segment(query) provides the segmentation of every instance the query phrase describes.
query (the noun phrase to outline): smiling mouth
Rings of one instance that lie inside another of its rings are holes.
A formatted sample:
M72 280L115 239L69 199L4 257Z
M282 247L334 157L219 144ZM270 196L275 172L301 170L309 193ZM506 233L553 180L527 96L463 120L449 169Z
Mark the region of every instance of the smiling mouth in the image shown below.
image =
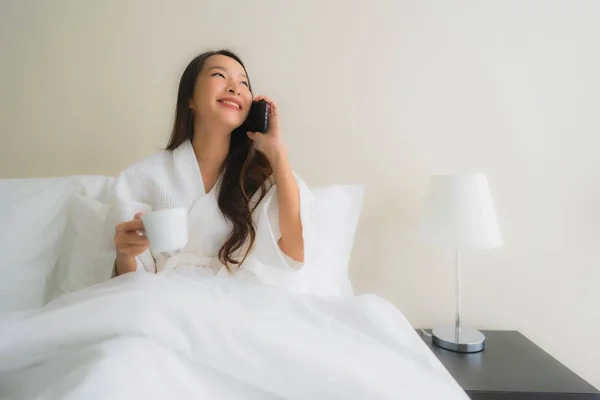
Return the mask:
M226 107L238 110L241 110L241 105L232 101L226 100L218 100L219 103Z

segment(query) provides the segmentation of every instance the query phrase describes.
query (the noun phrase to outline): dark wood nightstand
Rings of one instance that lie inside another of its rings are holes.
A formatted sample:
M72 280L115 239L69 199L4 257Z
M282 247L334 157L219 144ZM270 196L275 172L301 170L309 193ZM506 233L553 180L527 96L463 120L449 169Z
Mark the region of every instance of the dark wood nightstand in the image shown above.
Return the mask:
M472 400L491 400L502 399L521 400L530 399L541 400L546 399L559 400L600 399L600 392L517 331L482 331L486 337L486 349L478 353L464 354L452 352L433 345L430 337L425 336L418 330L424 341L456 380L465 390Z

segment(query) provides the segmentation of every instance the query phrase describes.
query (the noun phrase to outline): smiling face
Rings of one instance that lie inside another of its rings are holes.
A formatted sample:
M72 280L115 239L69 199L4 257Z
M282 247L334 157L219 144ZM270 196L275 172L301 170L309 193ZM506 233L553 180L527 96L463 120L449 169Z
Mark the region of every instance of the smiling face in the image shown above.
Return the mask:
M224 126L230 131L240 126L246 120L252 101L252 95L245 69L242 65L232 58L222 55L213 55L206 60L197 78L193 96L189 101L189 106L201 121L209 126Z

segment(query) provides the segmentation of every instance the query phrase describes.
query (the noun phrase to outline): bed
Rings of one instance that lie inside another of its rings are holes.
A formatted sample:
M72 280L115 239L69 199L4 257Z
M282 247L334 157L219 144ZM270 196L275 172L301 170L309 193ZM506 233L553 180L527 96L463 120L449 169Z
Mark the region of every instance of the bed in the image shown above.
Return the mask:
M268 285L209 276L193 278L134 272L111 280L109 272L94 267L102 235L113 178L98 176L76 176L59 178L0 180L0 248L4 256L0 269L4 278L0 282L0 399L165 399L467 399L466 394L435 357L396 307L375 294L354 295L348 272L348 263L362 198L361 186L337 185L312 189L322 209L336 208L323 222L331 225L327 237L320 238L324 248L318 260L283 285Z

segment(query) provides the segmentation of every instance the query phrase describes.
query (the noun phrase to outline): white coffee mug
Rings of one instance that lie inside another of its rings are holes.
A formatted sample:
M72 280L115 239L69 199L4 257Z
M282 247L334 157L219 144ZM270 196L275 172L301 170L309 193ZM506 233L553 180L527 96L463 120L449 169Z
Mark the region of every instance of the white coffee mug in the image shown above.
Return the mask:
M145 233L150 243L150 247L153 252L169 252L183 248L187 243L188 239L187 210L184 208L176 208L174 209L167 209L148 213L141 216L144 226Z

